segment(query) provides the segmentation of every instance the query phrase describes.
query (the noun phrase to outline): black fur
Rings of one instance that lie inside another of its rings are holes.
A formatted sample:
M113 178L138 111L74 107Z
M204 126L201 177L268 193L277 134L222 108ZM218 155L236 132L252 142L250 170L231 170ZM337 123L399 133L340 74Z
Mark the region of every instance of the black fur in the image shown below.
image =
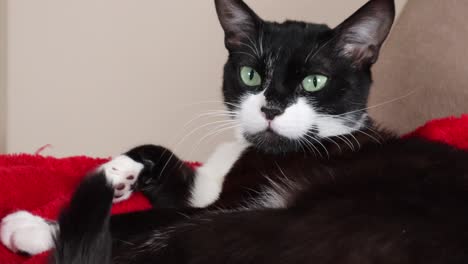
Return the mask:
M332 154L331 160L320 160L297 153L280 158L275 155L261 153L252 148L244 155L227 177L223 193L217 203L206 209L177 208L156 210L112 217L111 223L114 245L114 263L147 263L151 261L166 263L221 263L229 262L292 263L408 263L464 263L468 258L468 231L465 226L468 219L468 174L467 153L448 146L419 139L407 139L401 140L385 133L386 142L382 145L355 134L363 145L359 153L346 150L344 154L333 144L328 145ZM299 191L290 202L290 209L236 210L243 202L257 193L260 187L269 184L262 176L282 177L279 168L287 175L305 183L303 191ZM86 201L94 201L95 209L83 208L74 219L73 225L88 227L82 216L106 211L101 204L110 205L110 200L105 201L101 192L93 191L87 195ZM171 234L165 240L157 241L142 248L143 243L154 237L161 238L158 232ZM102 251L93 250L88 253L100 255ZM82 230L73 234L82 239ZM168 243L163 248L157 243ZM66 226L61 222L62 233Z
M328 151L327 155L318 156L314 149L297 149L294 141L272 134L244 135L253 145L245 151L226 176L219 199L207 208L190 208L189 200L196 173L165 148L148 145L131 150L127 155L145 166L136 187L149 197L156 209L108 218L113 193L101 174L88 177L77 191L68 209L62 214L55 260L59 263L112 263L134 263L330 263L353 264L377 263L394 264L468 264L468 153L446 145L415 138L400 138L377 127L369 120L364 128L340 137L325 138L313 147ZM282 110L294 102L297 96L304 96L318 103L322 112L332 115L355 112L350 122L363 118L371 81L370 69L393 21L394 9L393 0L372 0L357 13L333 30L326 26L290 21L280 24L263 21L240 0L216 0L217 10L226 35L225 43L231 55L225 67L223 91L227 107L234 110L244 94L261 91L262 87L245 87L239 79L239 67L249 65L266 74L268 66L263 57L251 57L251 49L241 44L247 39L262 36L266 56L277 56L277 66L266 95L269 106ZM301 79L313 72L325 73L332 79L325 90L310 95L298 87ZM282 205L266 205L259 202L277 183L286 189L282 194ZM372 39L364 39L359 29L376 19L381 27L370 28ZM309 134L317 134L317 128L312 127ZM259 144L268 136L269 144ZM234 19L236 14L244 20Z
M112 239L109 230L110 209L114 192L111 186L107 185L105 175L98 173L99 174L89 176L82 182L73 196L72 200L68 208L63 211L59 219L60 231L57 238L56 248L54 256L55 263L60 264L80 264L85 263L90 264L111 263L111 251Z
M160 146L146 145L135 148L125 154L138 162L145 164L144 170L139 177L136 188L142 191L149 198L154 208L176 208L186 206L190 193L190 188L193 183L194 177L194 171L189 167L174 154L170 151Z

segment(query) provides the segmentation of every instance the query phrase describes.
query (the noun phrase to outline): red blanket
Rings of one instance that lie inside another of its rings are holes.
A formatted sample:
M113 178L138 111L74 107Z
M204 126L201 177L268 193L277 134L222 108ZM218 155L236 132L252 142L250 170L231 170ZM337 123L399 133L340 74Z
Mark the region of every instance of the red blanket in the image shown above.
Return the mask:
M0 219L6 215L17 210L26 210L38 215L54 220L63 206L67 203L71 194L84 175L106 161L108 159L95 159L87 157L76 157L61 159L36 155L9 155L0 157ZM459 118L448 118L431 122L407 136L421 136L432 140L444 142L463 149L468 149L468 114ZM0 245L0 264L15 264L19 263L30 264L41 264L46 263L48 253L28 258L19 256L12 253L2 245ZM133 211L144 210L150 208L148 201L140 194L134 194L129 200L115 205L112 210L114 214Z

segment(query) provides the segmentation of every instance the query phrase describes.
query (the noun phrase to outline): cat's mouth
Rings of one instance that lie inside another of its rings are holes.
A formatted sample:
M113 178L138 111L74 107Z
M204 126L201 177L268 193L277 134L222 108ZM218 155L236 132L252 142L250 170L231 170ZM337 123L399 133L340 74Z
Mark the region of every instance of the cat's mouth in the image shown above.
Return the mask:
M263 133L263 135L262 136L266 139L264 140L269 140L273 141L274 140L278 140L278 137L283 137L277 133L269 126Z

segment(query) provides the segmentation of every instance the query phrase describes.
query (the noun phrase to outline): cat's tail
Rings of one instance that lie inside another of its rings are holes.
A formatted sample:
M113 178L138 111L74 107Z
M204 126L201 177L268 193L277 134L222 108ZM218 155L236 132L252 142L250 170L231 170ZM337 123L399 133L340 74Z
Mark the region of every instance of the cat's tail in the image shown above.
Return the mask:
M60 231L56 238L56 247L53 259L54 263L59 264L111 264L112 240L109 228L110 212L114 193L113 189L107 181L104 172L97 172L92 175L88 176L80 185L74 194L69 206L62 213L59 220Z

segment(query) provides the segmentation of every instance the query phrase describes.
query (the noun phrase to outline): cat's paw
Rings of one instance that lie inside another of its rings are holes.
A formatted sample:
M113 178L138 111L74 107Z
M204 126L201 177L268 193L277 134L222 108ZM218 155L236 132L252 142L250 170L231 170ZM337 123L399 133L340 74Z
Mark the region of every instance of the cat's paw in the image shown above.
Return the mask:
M38 254L52 249L54 245L54 237L57 229L57 225L49 223L41 217L35 216L25 211L19 211L6 216L2 221L0 227L0 237L3 244L9 249L14 252L32 255Z
M113 186L114 190L114 197L113 202L116 203L126 200L130 197L134 190L134 186L141 172L144 167L144 165L135 161L127 156L121 155L102 165L101 169L103 170L108 182Z

